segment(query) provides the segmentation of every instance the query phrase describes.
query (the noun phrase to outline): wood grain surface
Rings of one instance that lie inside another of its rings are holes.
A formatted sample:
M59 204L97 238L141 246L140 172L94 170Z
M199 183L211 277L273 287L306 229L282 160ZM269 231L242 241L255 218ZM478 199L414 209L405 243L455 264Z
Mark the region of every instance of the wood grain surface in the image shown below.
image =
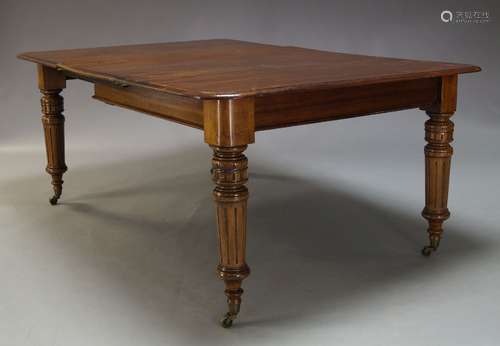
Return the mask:
M437 77L480 71L479 67L470 65L379 57L330 52L296 47L271 45L224 39L147 44L94 48L22 53L17 57L61 70L66 74L93 81L110 81L124 85L137 85L179 95L201 98L212 98L250 96L294 90L315 90L320 88L357 86L385 82Z

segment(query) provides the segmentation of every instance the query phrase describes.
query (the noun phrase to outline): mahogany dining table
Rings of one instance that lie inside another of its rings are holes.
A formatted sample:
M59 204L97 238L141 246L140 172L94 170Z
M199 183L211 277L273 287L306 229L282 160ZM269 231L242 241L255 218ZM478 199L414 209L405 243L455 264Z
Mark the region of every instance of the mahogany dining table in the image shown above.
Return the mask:
M202 130L205 142L213 149L211 176L215 184L213 195L215 202L219 257L218 274L225 284L228 308L220 323L225 327L230 327L240 310L243 280L251 273L245 259L248 188L247 159L244 154L247 145L254 143L254 133L258 131L416 108L425 111L429 118L425 123L425 206L421 214L428 222L429 243L421 251L427 257L438 248L443 231L443 222L451 216L447 206L454 123L449 120L456 110L458 74L481 71L479 67L473 65L348 54L295 47L264 44L225 39L208 40L30 52L19 54L19 58L36 63L38 68L38 86L42 94L41 104L47 159L46 171L51 175L54 194L50 199L51 205L56 205L62 193L63 175L67 169L65 161L63 101L61 94L68 80L79 79L93 83L97 100L186 125Z

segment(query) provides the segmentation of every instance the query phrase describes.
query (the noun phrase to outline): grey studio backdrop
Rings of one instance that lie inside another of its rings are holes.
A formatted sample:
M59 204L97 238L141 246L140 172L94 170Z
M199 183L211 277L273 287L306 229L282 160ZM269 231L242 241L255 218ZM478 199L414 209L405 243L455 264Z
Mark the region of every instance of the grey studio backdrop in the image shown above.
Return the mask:
M500 6L497 1L119 1L0 1L0 345L418 345L498 345L500 341L500 232L499 171L500 123L498 46ZM250 162L248 259L253 274L243 283L246 290L238 324L228 331L216 324L225 307L222 283L215 278L216 238L209 171L210 154L200 131L93 101L91 84L71 80L64 92L68 166L61 205L49 207L50 183L44 170L45 160L34 65L15 59L17 53L25 51L213 38L222 37L343 52L468 63L483 67L482 73L460 76L450 196L451 219L446 223L444 239L438 255L425 259L418 254L426 240L425 223L419 214L424 204L424 112L414 110L258 133L247 153ZM478 9L489 12L489 23L474 24L443 23L440 18L441 11L470 11Z

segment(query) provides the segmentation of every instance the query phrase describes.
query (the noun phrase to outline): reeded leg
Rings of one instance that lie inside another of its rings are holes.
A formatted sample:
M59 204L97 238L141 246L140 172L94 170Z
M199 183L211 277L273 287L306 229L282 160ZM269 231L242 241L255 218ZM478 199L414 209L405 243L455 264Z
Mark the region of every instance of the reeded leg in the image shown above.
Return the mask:
M234 147L220 147L212 146L214 153L212 163L212 176L216 186L213 193L216 205L216 211L219 245L219 260L218 271L220 278L224 280L228 306L228 311L221 321L223 327L230 327L239 312L243 290L241 286L242 280L248 276L250 271L245 261L246 229L246 220L248 191L244 184L247 182L247 160L243 153L247 145Z
M426 177L425 181L426 191L426 205L422 212L423 217L427 219L429 224L428 232L430 244L422 249L422 254L427 257L438 248L443 231L442 225L445 220L449 218L450 213L447 207L448 197L450 168L451 158L453 150L449 143L453 141L453 130L454 126L453 122L449 120L453 113L434 113L427 111L430 118L425 124L426 140L428 143L425 147L425 163Z
M56 204L61 195L63 182L62 178L63 174L67 169L65 162L64 133L63 99L60 93L65 86L65 77L61 75L58 71L43 66L39 66L38 73L40 90L42 94L41 103L42 115L42 122L44 130L47 159L47 165L46 170L52 177L52 182L54 194L49 200L52 205Z
M42 121L44 129L47 158L47 165L46 170L52 177L52 182L54 193L53 197L49 200L52 205L56 204L61 195L63 182L62 178L63 174L67 169L65 162L64 137L64 116L62 115L63 107L63 98L59 94L62 89L54 90L41 90L43 95L41 99L42 111L43 112Z

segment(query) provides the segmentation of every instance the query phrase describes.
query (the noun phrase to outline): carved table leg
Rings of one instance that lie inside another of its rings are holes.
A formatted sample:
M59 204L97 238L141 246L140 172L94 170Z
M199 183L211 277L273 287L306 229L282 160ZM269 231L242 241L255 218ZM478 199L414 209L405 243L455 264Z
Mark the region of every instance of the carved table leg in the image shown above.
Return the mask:
M246 225L248 191L244 184L247 182L247 160L243 153L247 145L234 147L220 147L212 146L214 153L212 163L212 176L216 186L213 193L215 201L219 243L219 261L218 270L220 278L224 280L228 306L228 311L221 321L223 327L230 327L239 312L243 290L241 286L242 280L248 276L250 271L245 261Z
M423 256L429 256L432 252L437 250L443 232L442 225L445 220L449 218L450 213L447 207L448 197L450 168L451 158L453 150L449 143L453 141L453 130L454 126L453 122L449 120L453 113L438 113L426 112L431 118L425 123L426 139L428 143L425 147L425 167L426 205L422 212L423 217L428 220L429 226L428 231L430 244L422 249Z
M49 200L52 205L56 204L61 195L63 182L62 178L63 174L67 169L65 162L64 131L63 101L63 97L59 94L65 86L65 77L61 75L58 71L43 66L39 66L39 84L42 95L41 101L42 117L42 122L44 130L47 159L47 165L46 170L52 177L52 182L54 194Z

